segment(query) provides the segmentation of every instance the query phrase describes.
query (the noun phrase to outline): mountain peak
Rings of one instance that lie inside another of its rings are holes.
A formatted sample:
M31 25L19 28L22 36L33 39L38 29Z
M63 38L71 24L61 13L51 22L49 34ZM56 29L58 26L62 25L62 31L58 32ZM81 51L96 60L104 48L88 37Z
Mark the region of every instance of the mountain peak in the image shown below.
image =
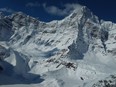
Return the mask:
M78 16L83 16L84 15L89 17L93 15L91 11L89 11L91 10L86 7L87 6L83 6L79 5L78 7L74 9L74 11L68 16L71 18L80 17Z
M18 17L22 18L26 17L26 14L22 12L16 12L12 14L11 17L12 18L16 18Z
M77 6L73 12L68 16L64 19L60 21L54 21L47 23L41 22L37 20L37 19L27 15L22 12L17 12L11 15L6 18L5 17L1 20L0 21L0 43L4 48L1 47L0 53L0 57L6 58L7 59L3 60L7 62L13 67L9 69L9 67L5 65L0 64L1 65L6 68L5 69L4 74L9 73L9 76L16 78L20 76L23 76L19 79L22 80L29 81L36 81L34 80L40 81L40 77L41 78L45 80L40 85L38 82L37 86L46 87L44 86L51 87L56 87L54 86L61 87L78 87L94 87L89 85L101 78L107 75L114 74L111 72L116 72L116 24L114 24L110 22L101 21L101 24L99 21L93 13L85 6ZM12 71L8 72L6 71L9 70L12 69ZM51 83L53 84L48 84Z

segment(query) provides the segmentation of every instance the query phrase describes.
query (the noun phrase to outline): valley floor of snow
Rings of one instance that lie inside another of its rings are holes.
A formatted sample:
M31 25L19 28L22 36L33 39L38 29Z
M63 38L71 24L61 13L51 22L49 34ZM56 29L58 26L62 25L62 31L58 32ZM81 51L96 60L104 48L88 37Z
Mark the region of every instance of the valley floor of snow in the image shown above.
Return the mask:
M85 58L82 60L75 60L63 59L63 61L69 61L74 62L77 67L75 71L73 68L67 68L66 66L62 65L61 65L57 68L55 68L59 65L56 63L50 62L46 62L45 59L31 59L29 63L30 63L31 70L28 72L22 72L26 70L21 69L24 68L22 67L26 68L24 62L21 58L17 53L12 51L11 54L11 55L8 59L7 57L3 63L2 61L2 65L4 65L5 69L4 71L0 73L0 87L90 87L99 80L103 79L109 76L110 75L114 75L116 71L116 69L115 65L116 65L115 61L112 60L110 56L105 56L105 55L100 57L101 54L87 53ZM15 66L15 64L17 65L16 68L16 72L19 73L19 76L16 74L16 76L13 70L12 72L12 67L8 62L9 62ZM21 77L20 75L21 73L22 75ZM99 58L97 57L98 55L99 57ZM6 60L7 62L5 62ZM96 59L98 60L95 60Z

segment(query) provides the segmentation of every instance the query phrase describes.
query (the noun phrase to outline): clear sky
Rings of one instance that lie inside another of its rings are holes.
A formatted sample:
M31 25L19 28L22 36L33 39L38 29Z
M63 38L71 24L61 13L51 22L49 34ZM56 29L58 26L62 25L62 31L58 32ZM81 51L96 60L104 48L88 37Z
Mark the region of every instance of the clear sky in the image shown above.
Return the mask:
M0 11L4 12L6 14L10 14L16 12L21 11L31 16L38 18L39 20L48 22L49 21L55 20L59 19L58 20L63 18L71 13L73 9L75 9L78 4L84 5L88 7L91 11L101 19L108 20L112 21L116 23L116 0L0 0Z

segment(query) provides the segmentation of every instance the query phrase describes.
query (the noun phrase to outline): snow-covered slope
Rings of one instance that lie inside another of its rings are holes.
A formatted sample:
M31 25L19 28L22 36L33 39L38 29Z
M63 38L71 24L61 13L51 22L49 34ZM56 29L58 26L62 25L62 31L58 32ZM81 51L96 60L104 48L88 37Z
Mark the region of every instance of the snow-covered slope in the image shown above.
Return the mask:
M115 75L116 69L116 24L108 21L99 20L98 17L93 14L88 8L84 6L80 6L80 7L74 10L70 15L59 21L52 21L48 23L42 22L21 12L18 12L8 16L4 16L1 12L0 15L0 59L1 57L0 65L3 69L0 74L3 79L0 80L1 87L14 87L18 86L31 87L27 84L33 84L30 86L39 87L101 87L104 85L97 86L99 80L106 78L111 76L109 75ZM12 82L8 80L14 80ZM17 80L15 79L20 78Z

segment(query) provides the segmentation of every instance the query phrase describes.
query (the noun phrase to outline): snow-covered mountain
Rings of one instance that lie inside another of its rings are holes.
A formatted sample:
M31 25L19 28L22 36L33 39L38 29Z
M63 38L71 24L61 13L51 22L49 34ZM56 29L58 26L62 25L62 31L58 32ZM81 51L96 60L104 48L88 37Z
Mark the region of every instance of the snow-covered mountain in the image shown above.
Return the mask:
M0 76L1 76L0 81L1 87L33 87L89 87L103 87L108 84L108 87L116 87L116 79L114 79L116 76L115 74L116 70L116 24L109 21L99 20L98 17L93 14L87 7L83 6L79 6L78 8L73 11L70 15L59 21L57 20L46 23L38 20L32 17L21 12L18 12L8 16L4 16L1 12L0 15L0 71L1 69ZM111 79L111 81L108 80L106 84L103 79ZM113 77L110 76L115 76Z

